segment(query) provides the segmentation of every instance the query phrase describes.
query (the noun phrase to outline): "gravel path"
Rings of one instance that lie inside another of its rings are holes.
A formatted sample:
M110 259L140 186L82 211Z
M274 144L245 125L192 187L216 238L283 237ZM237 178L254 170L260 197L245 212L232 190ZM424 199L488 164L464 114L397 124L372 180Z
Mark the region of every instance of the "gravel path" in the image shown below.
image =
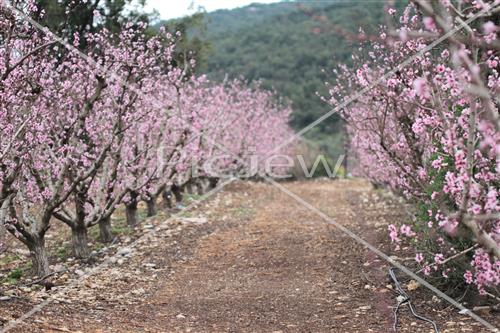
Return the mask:
M19 332L245 332L391 332L392 310L396 296L387 277L387 265L274 187L260 183L237 183L185 216L169 223L154 222L155 233L142 239L137 247L123 253L123 263L103 270L79 283L18 328ZM286 187L372 243L388 251L386 223L405 218L402 207L395 198L373 189L362 180L284 183ZM432 294L418 288L412 293L418 312L435 320L444 332L487 332L480 326L446 305L432 298ZM39 300L51 296L40 292L27 301L15 301L9 309L2 308L0 313L4 319L17 316ZM400 319L402 332L433 332L429 325L414 319L404 310ZM65 287L60 285L52 294ZM402 276L402 283L410 282Z

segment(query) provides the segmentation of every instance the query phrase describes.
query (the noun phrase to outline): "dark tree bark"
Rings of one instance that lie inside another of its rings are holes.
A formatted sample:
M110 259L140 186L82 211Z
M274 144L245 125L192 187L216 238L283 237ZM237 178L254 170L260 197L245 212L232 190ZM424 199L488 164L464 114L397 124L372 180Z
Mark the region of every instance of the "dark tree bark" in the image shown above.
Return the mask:
M72 235L73 253L76 258L86 258L90 255L90 250L88 246L88 230L86 222L85 201L86 203L87 192L84 187L83 191L78 191L75 195L75 199L76 221L75 225L71 227L72 229Z
M163 202L164 208L171 208L173 207L172 198L172 191L168 190L164 190L162 193Z
M209 180L209 189L212 190L216 188L219 181L219 179L214 177L210 177Z
M185 187L186 189L188 194L192 194L196 191L194 191L195 185L191 180L188 184L187 183Z
M3 224L0 224L0 252L1 254L3 250L5 245L6 237L6 230Z
M127 224L132 227L136 226L138 224L137 203L133 203L135 204L130 204L126 205L126 214Z
M100 241L104 243L111 243L114 238L112 231L111 221L111 217L107 217L102 219L98 222L99 226L100 234Z
M148 217L152 217L156 215L157 213L157 209L156 198L151 198L147 200L146 199L147 209L147 215Z
M46 251L44 237L38 237L32 240L27 243L27 245L30 251L30 255L32 262L32 268L35 275L40 277L48 275L50 273L49 266L48 257Z
M182 191L181 187L177 186L178 185L173 185L171 189L171 190L174 195L175 199L177 203L181 203L183 199Z
M138 194L134 192L133 192L131 193L130 194L130 200L126 205L126 214L127 224L132 227L135 227L138 223Z
M203 183L201 179L200 179L195 183L196 185L196 193L199 195L203 195L204 193L204 188Z
M90 255L90 250L88 246L88 235L86 227L77 226L77 227L72 228L72 237L73 255L77 258L86 258Z

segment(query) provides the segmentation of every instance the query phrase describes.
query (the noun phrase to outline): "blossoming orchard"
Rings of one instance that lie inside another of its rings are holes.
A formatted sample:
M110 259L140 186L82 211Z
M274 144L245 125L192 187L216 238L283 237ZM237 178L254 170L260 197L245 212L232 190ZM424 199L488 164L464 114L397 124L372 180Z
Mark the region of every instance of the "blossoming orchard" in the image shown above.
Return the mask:
M491 10L493 5L477 1L467 6L464 1L462 12L457 11L456 3L444 2L435 8L424 0L409 5L399 17L393 8L387 8L393 29L383 28L379 37L363 44L362 52L353 55L357 67L352 69L342 65L337 71L339 83L330 87L331 105L339 103L353 91L362 90L364 95L342 111L347 122L351 146L358 162L358 172L375 183L388 186L415 204L419 208L412 220L399 226L390 224L388 229L391 240L398 249L402 243L408 243L415 248L415 260L426 276L437 273L446 278L457 275L468 284L475 284L482 294L498 293L500 282L500 221L499 217L500 125L498 110L500 46L496 35L498 28L487 14L480 24L470 24L467 31L454 35L435 48L427 49L434 40L465 24L460 17L469 18ZM467 253L473 254L469 262L445 259ZM399 66L405 61L410 61L407 65Z
M25 322L34 331L101 331L103 322L69 305L73 303L106 311L109 331L227 331L342 331L349 322L348 332L389 330L413 321L398 308L408 304L414 316L435 328L465 313L490 329L500 322L493 314L484 321L459 302L493 312L500 310L500 41L500 0L380 1L375 31L352 30L352 25L329 20L327 12L355 8L349 15L360 15L360 4L282 2L193 15L194 19L155 21L135 8L143 8L148 1L0 0L0 326L7 331ZM331 64L291 45L301 39L290 32L278 38L267 35L266 24L272 24L279 35L282 24L299 24L306 19L308 47L320 37L344 39L352 45L348 60ZM259 57L259 69L249 69L249 79L237 72L216 76L229 68L250 68L252 48L265 53L263 44L289 44L284 55ZM318 76L311 79L310 71L301 75L310 82L296 90L286 78L289 63L297 70L312 60ZM304 111L294 99L318 87L314 97L324 102L322 114ZM206 47L197 29L196 15L209 15L205 26L216 47ZM75 286L88 289L67 302L49 304ZM233 33L251 46L238 57L238 47L228 43ZM424 316L416 315L411 302L416 298L433 300L422 304ZM433 293L453 304L460 312L434 304ZM247 27L230 13L240 13L256 25ZM412 278L400 284L394 265ZM317 126L335 113L334 125ZM370 310L375 318L388 318L367 323ZM262 69L264 59L272 64L272 70ZM297 126L298 120L307 119L307 126ZM333 149L339 156L323 156ZM39 312L54 305L54 311Z
M173 67L172 61L177 39L183 38L180 34L173 35L163 30L153 38L145 38L145 24L128 24L118 35L105 30L83 36L75 35L71 45L61 45L50 32L42 32L6 8L1 11L2 40L1 57L1 174L1 220L7 229L30 249L35 274L43 276L50 272L43 237L54 219L62 221L71 229L74 255L81 258L88 256L87 229L99 223L102 241L112 241L110 217L120 204L125 204L129 226L137 223L137 205L140 200L148 202L154 215L154 205L159 196L173 186L181 186L193 180L191 174L193 166L202 167L205 161L228 152L237 157L217 160L220 168L232 167L235 173L243 166L240 160L250 153L250 148L258 146L263 150L288 134L289 108L280 105L272 94L236 81L218 84L209 82L202 76L188 75L188 68ZM38 9L32 1L21 8L29 15ZM86 49L80 49L80 38L86 39Z

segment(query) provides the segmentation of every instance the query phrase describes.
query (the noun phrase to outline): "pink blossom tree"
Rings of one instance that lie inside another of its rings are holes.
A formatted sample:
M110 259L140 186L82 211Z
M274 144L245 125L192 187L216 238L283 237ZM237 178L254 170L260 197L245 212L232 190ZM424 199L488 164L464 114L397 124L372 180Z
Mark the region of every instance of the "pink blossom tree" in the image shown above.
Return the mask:
M416 261L421 265L425 274L440 271L445 278L459 271L452 260L473 253L469 268L463 276L466 283L474 283L482 294L490 294L500 283L500 220L498 216L499 169L498 148L500 143L497 96L500 89L498 72L499 46L495 36L498 27L491 21L494 15L493 6L478 1L474 6L466 6L464 1L433 3L418 1L406 8L399 19L398 28L383 28L379 40L372 40L364 45L364 54L354 56L358 68L350 69L344 66L336 71L339 84L330 87L332 105L341 102L353 91L362 91L363 95L342 111L348 125L351 148L356 154L359 172L376 183L383 184L402 194L422 208L413 225L390 226L390 235L393 242L400 243L403 236L416 246ZM442 35L447 41L436 49L426 48ZM420 247L430 241L436 249L429 255L429 249ZM463 21L476 16L480 19L469 25ZM396 10L390 9L390 15L396 18ZM400 66L408 58L409 64Z
M161 43L155 40L146 41L141 35L144 31L139 28L124 29L117 37L104 30L98 33L85 36L90 49L86 50L90 58L78 60L85 63L82 68L76 68L70 77L74 80L80 75L90 75L79 82L79 87L85 87L83 93L73 95L78 100L83 99L86 107L93 111L80 120L86 124L81 132L83 153L89 160L95 160L95 151L102 151L104 154L91 176L85 179L81 179L70 199L64 203L54 212L54 216L71 227L73 236L73 249L76 257L85 257L89 254L87 235L87 228L99 223L101 228L101 239L108 242L111 237L109 219L115 208L127 193L128 189L115 187L119 179L119 171L124 162L131 163L123 160L123 153L127 136L137 124L141 124L156 120L149 117L151 111L142 101L148 96L152 83L158 71L155 59L159 56ZM89 163L76 162L71 168L72 172L65 175L70 184L75 181L75 176L89 168ZM99 94L99 100L96 94L88 100L87 87L93 87ZM95 70L104 70L102 81L93 79Z
M98 32L72 36L73 46L56 44L54 35L48 31L40 32L3 5L0 9L1 42L0 52L0 223L30 249L35 273L40 276L48 275L49 265L45 245L45 235L54 217L69 226L72 233L73 252L76 257L85 257L89 254L87 229L98 224L103 242L112 239L110 217L120 204L124 204L129 225L135 226L138 222L137 216L138 202L143 199L148 205L149 215L155 215L157 197L170 186L182 186L200 176L192 174L193 166L201 169L206 162L215 158L219 167L226 167L235 172L246 167L240 161L256 151L260 154L289 132L288 123L289 109L276 103L274 94L256 87L250 88L238 81L216 85L192 74L193 61L181 68L174 66L175 41L181 34L174 36L162 30L156 37L147 37L145 23L127 23L117 35L103 29ZM29 1L12 3L25 14L42 13ZM80 49L80 38L84 38L84 48Z
M2 152L0 157L1 173L0 177L1 185L1 221L11 233L28 246L33 260L34 271L40 276L48 272L48 264L44 246L44 235L48 228L51 213L58 204L66 199L71 190L58 176L67 171L68 161L72 153L70 140L74 138L71 133L77 126L62 128L52 127L51 118L63 115L52 111L49 105L58 95L51 85L62 77L57 71L59 64L55 56L58 50L50 38L37 31L2 5L0 12L0 24L2 28L2 45L0 49L3 61L1 67L0 99L2 100L0 113L1 123ZM43 168L48 165L48 160L54 161L52 167L44 170L52 175L51 183L43 185L39 178ZM20 8L28 13L37 10L31 2L19 2ZM56 138L50 136L59 130L63 131ZM62 101L61 110L68 106Z

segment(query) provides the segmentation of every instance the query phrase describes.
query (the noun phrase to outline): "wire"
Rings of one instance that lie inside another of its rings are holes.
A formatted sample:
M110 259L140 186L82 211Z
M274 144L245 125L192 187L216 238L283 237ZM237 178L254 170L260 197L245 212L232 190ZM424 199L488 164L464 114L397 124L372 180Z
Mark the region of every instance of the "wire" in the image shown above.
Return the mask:
M398 318L398 314L401 306L407 304L413 316L418 319L429 323L433 326L435 333L440 333L436 323L430 319L424 317L417 314L415 309L411 302L411 298L402 288L396 276L395 272L396 268L392 266L389 270L389 274L395 285L396 289L400 295L398 298L398 303L394 311L394 322L393 327L394 331L397 331Z

